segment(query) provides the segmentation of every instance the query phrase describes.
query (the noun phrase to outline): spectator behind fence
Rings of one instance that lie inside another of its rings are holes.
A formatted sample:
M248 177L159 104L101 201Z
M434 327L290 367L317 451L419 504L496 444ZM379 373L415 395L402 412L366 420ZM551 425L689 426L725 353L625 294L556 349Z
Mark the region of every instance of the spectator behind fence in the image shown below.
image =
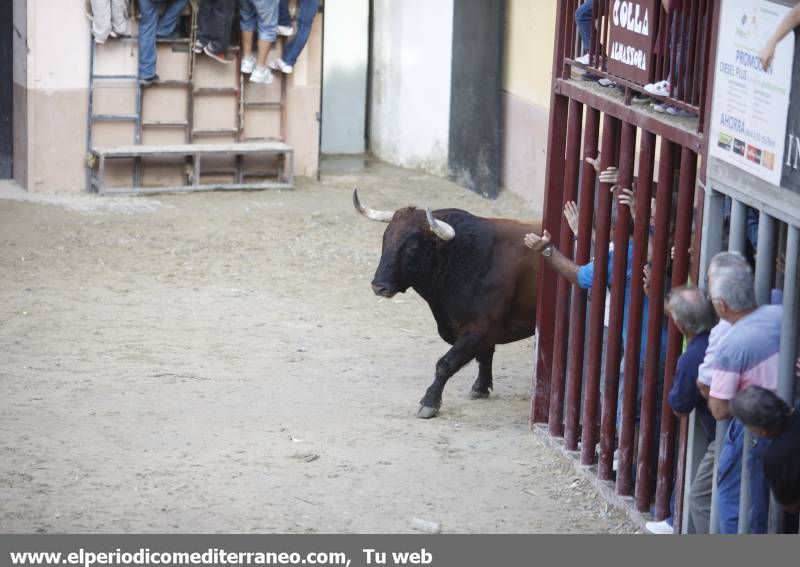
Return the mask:
M753 386L736 394L730 404L732 414L749 429L754 436L773 439L771 443L764 453L763 469L764 474L777 502L789 512L800 512L800 412L786 404L782 399L769 390L758 386Z
M709 406L716 420L731 418L730 401L736 393L756 384L774 391L777 387L778 365L782 308L770 305L757 307L752 269L737 264L718 266L709 277L710 296L719 317L731 323L732 327L725 339L720 343L714 356L710 389ZM742 465L747 466L750 478L749 532L754 533L765 533L767 529L768 509L768 488L763 472L763 456L770 440L754 436L746 464L742 462L744 426L735 418L729 425L719 457L717 469L720 533L737 533L739 520L739 504Z
M235 60L228 56L227 52L230 42L232 24L238 0L201 0L197 19L198 29L198 36L193 47L195 53L204 53L213 59L222 63L231 63Z
M169 38L174 36L181 13L187 4L189 0L138 0L141 17L139 28L138 52L139 50L138 76L141 83L146 86L151 84L159 79L156 70L157 55L156 50L156 40ZM160 6L165 6L163 14L159 15Z
M281 57L269 63L269 68L287 74L292 73L296 61L306 44L310 33L314 18L318 10L319 0L300 0L297 16L297 33L295 37L285 45ZM279 23L282 28L287 25L285 19L289 15L288 6L288 0L280 0L280 19ZM291 21L289 18L288 29L291 30Z
M267 84L272 82L273 78L271 71L267 66L267 59L271 48L277 37L278 15L278 0L239 0L240 14L240 27L242 35L242 54L241 73L250 74L250 82ZM253 40L257 29L257 57L253 52Z
M672 290L667 301L667 311L678 329L687 341L686 349L677 361L676 369L668 399L668 403L677 416L687 416L691 411L696 410L696 416L709 442L708 447L699 465L690 489L690 511L696 533L707 533L708 529L711 499L714 456L715 421L708 408L706 401L701 395L696 382L700 365L704 358L708 344L710 330L717 324L717 317L712 305L701 290L691 285ZM674 534L673 521L675 495L673 486L673 497L670 503L670 517L660 522L646 522L646 528L649 532L657 534Z
M92 32L94 40L97 44L103 44L110 37L115 38L121 35L127 34L128 28L128 23L127 0L91 0L91 13L90 18L92 22Z

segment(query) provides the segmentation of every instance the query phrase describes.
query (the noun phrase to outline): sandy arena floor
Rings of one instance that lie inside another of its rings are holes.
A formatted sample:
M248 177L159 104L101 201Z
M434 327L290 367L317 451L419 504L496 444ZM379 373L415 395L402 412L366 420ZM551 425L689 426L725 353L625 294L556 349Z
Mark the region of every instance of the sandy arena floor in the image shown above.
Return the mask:
M477 369L473 363L450 380L440 417L426 422L415 417L417 403L432 379L435 362L446 350L425 303L413 292L382 301L368 287L380 254L382 226L357 216L350 203L351 188L358 184L363 202L382 209L412 204L461 207L478 214L524 218L534 213L520 200L508 194L491 203L444 180L375 163L362 172L337 171L320 182L300 179L294 192L216 193L137 199L29 195L6 183L0 190L0 532L410 532L412 517L440 523L444 532L633 532L633 525L605 505L567 463L537 441L528 430L532 339L499 348L495 358L495 393L487 400L468 401L467 394Z

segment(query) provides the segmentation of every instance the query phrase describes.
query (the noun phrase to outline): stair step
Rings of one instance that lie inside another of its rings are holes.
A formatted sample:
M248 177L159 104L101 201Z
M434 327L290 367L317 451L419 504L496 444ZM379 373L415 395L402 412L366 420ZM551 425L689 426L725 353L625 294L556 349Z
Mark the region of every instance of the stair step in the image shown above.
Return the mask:
M167 128L184 128L188 127L188 121L147 121L142 123L142 127Z

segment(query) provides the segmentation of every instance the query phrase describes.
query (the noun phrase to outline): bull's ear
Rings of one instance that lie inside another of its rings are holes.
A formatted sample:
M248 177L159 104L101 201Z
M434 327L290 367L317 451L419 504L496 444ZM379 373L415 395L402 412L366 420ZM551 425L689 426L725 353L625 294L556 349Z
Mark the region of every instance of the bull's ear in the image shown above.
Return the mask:
M453 227L447 223L434 218L429 208L426 208L426 215L430 230L440 239L444 241L449 241L455 238L455 231Z

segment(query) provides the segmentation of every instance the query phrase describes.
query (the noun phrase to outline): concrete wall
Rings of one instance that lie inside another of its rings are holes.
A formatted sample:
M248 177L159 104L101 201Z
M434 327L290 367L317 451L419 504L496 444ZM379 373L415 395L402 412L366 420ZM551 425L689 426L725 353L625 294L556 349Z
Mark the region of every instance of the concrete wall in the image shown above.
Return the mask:
M367 87L367 75L369 40L369 0L335 0L325 3L325 18L323 76L322 125L321 152L332 154L359 154L365 151L365 122Z
M370 149L374 155L393 164L420 169L443 176L447 174L453 16L453 0L438 0L434 2L423 0L375 0L373 18L372 84L370 126Z
M547 132L551 83L551 72L557 0L508 0L506 12L506 28L501 121L503 134L501 184L507 189L522 196L536 208L543 206Z
M84 0L14 0L16 28L24 30L25 39L15 39L15 179L30 191L85 191L85 156L89 71L89 20L84 16ZM295 148L295 174L315 176L318 166L319 123L316 116L320 106L322 31L321 17L317 17L308 43L289 80L287 92L287 142ZM97 72L130 72L136 61L136 43L110 41L99 49L107 51L105 64L113 65ZM174 53L175 69L171 62L172 56L165 52L167 45L159 48L158 72L164 79L185 68L186 54ZM129 125L102 125L97 131L97 141L110 140L117 143L131 143L131 130ZM158 112L186 113L184 93L173 96L166 92L156 94ZM118 86L114 94L106 96L107 107L97 112L127 113L130 95ZM200 112L209 115L223 114L236 104L221 98ZM268 126L275 118L254 116L256 129L262 123ZM144 143L159 143L158 135L144 135ZM155 106L146 97L144 103L145 113ZM223 70L210 70L220 74L236 72L230 66Z

